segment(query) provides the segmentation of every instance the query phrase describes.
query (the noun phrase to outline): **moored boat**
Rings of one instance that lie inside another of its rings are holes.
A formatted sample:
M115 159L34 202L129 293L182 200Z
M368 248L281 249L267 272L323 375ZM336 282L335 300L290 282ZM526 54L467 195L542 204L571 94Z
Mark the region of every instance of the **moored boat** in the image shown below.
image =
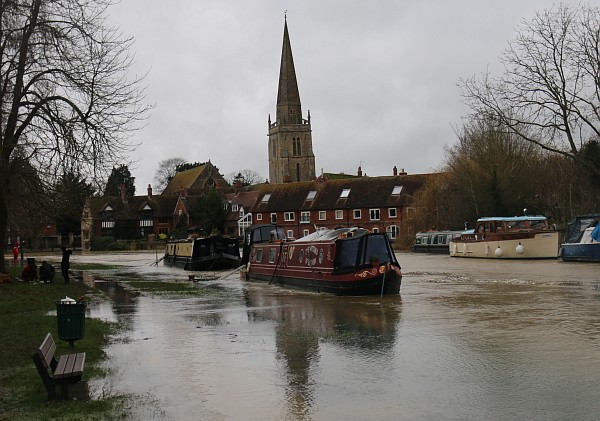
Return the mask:
M455 231L443 230L441 231L434 231L418 232L415 236L415 242L411 250L415 252L438 253L448 253L450 244L453 239L459 237L463 231Z
M564 261L600 262L600 214L590 214L588 215L582 215L578 216L568 224L564 242L561 245L561 250L560 257Z
M320 229L316 232L294 241L286 241L282 228L269 224L249 228L246 233L242 262L247 264L242 271L242 278L248 281L262 282L297 289L341 295L374 295L399 293L402 275L400 266L395 256L387 235L383 233L371 233L361 228Z
M547 219L543 216L518 216L516 217L488 217L478 219L475 229L463 232L459 237L452 240L450 247L450 257L463 257L501 259L535 259L558 258L559 240L558 231L549 227Z
M165 266L173 266L180 267L186 270L217 270L240 267L240 260L239 247L237 238L232 238L217 236L210 236L208 237L189 238L177 240L169 240L166 245L165 254L163 260Z

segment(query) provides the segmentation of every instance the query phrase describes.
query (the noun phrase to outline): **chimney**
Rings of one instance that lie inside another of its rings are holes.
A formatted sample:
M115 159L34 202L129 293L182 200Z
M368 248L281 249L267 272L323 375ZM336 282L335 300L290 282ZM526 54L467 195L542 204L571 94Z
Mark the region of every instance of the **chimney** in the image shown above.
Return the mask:
M126 186L123 182L121 185L120 183L120 193L121 199L123 203L127 203L127 195Z
M150 184L148 184L147 191L148 197L151 198L152 196L152 188Z
M398 171L396 166L394 166L393 169L393 175L396 176L398 175Z
M362 177L363 173L362 175L362 169L360 165L358 168L358 169L357 173L358 177Z

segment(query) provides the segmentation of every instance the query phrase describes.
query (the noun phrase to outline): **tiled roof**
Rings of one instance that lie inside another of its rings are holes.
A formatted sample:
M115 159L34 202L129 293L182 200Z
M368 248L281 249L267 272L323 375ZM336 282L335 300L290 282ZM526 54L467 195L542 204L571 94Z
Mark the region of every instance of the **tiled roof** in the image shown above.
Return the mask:
M414 175L388 176L382 177L363 177L281 184L265 184L260 186L260 194L252 212L264 212L310 210L345 209L360 208L399 207L405 204L407 197L412 197L424 184L428 174ZM402 186L401 195L392 195L395 186ZM312 190L317 192L313 200L307 200L308 193ZM340 198L343 189L351 190L346 198ZM262 201L266 194L270 194L269 200L265 202Z
M137 219L146 204L152 207L153 217L167 217L172 215L178 199L177 195L163 196L128 196L125 204L119 196L95 197L88 197L86 203L94 219L98 219L98 215L108 206L112 208L119 219Z
M184 189L191 189L195 182L205 170L207 164L203 164L188 170L177 173L165 188L161 194L166 195L177 193Z

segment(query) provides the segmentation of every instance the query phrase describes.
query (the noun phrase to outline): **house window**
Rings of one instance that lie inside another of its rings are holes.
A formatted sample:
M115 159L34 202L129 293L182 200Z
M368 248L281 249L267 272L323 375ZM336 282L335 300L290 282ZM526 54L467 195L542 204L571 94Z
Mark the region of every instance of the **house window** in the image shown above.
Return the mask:
M158 233L160 234L158 235L163 234L167 235L168 233L168 228L159 228Z
M310 190L306 198L307 201L313 200L316 197L317 191L314 191Z
M326 211L319 211L319 220L326 220Z
M343 189L340 195L340 198L347 198L349 195L351 189Z
M391 225L386 228L386 232L390 239L394 240L397 239L399 232L399 227L395 225Z
M372 233L379 233L379 229L378 227L374 227L372 230Z
M369 214L370 212L370 220L374 220L376 221L380 220L380 209L370 209Z
M353 212L353 218L356 219L360 219L361 217L361 210L359 209L355 209Z
M163 224L168 223L170 222L170 218L168 217L159 217L158 220L159 223Z
M295 219L295 217L294 212L285 212L284 215L284 220L287 221L294 221Z
M267 203L269 200L271 196L271 195L272 194L268 193L264 195L261 201L263 203Z
M301 213L301 217L300 222L303 223L310 223L310 211L302 211Z
M232 211L235 212L239 210L239 205L237 204L233 204L232 207Z
M388 210L388 214L389 218L396 218L397 216L397 209L395 208L389 208Z
M305 236L309 235L310 231L308 229L304 229L303 232L303 236Z
M403 188L403 186L401 185L399 186L395 186L391 194L393 196L398 196L400 195Z
M262 221L262 215L261 213L257 213L256 216L257 222L258 220Z
M294 238L293 230L287 230L287 238L290 239Z
M336 220L340 220L343 219L343 210L336 210L335 213L335 218Z
M275 224L276 222L277 224L277 214L275 213L271 213L270 215L271 223Z

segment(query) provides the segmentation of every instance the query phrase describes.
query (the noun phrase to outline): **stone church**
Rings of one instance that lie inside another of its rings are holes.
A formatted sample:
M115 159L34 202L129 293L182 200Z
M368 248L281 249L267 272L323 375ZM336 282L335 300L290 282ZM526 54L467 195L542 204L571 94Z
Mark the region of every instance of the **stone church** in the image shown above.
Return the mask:
M276 111L276 121L272 122L269 114L268 124L269 130L268 134L269 142L268 146L269 166L269 182L275 184L290 182L309 181L315 179L315 158L312 145L312 134L309 111L306 119L303 118L300 98L293 59L287 24L285 19Z

